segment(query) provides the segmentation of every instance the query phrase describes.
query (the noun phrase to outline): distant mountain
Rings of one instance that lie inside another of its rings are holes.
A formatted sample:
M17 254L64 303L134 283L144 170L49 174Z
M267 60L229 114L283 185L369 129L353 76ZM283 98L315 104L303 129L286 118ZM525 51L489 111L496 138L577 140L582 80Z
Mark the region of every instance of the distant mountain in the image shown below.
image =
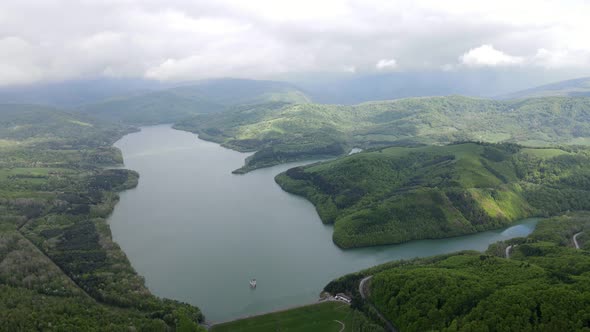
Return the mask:
M190 98L184 97L172 91L166 90L135 94L129 96L113 98L95 103L84 105L78 108L79 112L95 117L115 122L120 122L136 124L145 124L170 123L178 121L194 114L218 111L225 108L221 105L213 103L203 98Z
M158 82L158 81L138 79L92 79L90 80L76 80L60 82L42 83L28 85L5 87L0 88L0 103L37 104L56 106L62 108L70 108L87 103L91 103L121 95L126 95L131 93L144 92L170 87L171 85Z
M309 97L296 86L290 83L275 81L264 80L234 79L229 78L227 79L217 79L198 81L194 83L189 83L169 90L179 95L188 98L203 98L215 103L227 106L232 106L244 104L255 104L271 102L306 103L310 102Z
M590 77L586 77L577 79L567 80L545 85L500 96L501 99L519 99L536 97L559 96L590 96Z
M513 68L492 70L482 69L439 71L399 72L372 74L354 74L333 76L327 75L311 75L300 79L296 79L292 81L305 90L316 103L356 104L369 101L397 99L411 97L458 95L481 97L491 97L509 93L545 83L562 79L562 76L550 77L541 75L537 73Z
M512 68L491 70L487 69L459 69L447 71L436 70L362 74L341 74L313 73L292 77L283 77L281 81L238 79L231 78L202 80L189 82L164 82L142 79L112 79L106 78L45 83L7 87L0 87L0 103L41 104L73 109L82 105L109 103L114 100L117 106L126 98L137 100L138 96L165 90L170 91L179 96L225 106L279 101L294 103L309 102L310 99L317 103L346 104L354 104L371 101L427 96L442 96L455 94L468 96L489 97L504 95L538 85L563 79L564 75L558 76ZM183 104L184 100L174 101L173 105Z
M176 122L191 115L218 112L241 104L262 104L271 102L294 103L309 103L308 97L296 87L288 83L268 81L237 79L218 79L193 82L163 90L140 93L105 100L81 106L77 109L83 113L111 121L135 124L151 124Z

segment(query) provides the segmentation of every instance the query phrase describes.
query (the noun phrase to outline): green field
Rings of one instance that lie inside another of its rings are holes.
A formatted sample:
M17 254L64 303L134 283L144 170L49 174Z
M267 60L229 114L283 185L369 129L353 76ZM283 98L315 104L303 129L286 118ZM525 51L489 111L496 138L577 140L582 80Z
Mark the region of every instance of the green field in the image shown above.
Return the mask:
M296 332L319 331L331 332L346 331L355 331L351 328L359 324L354 321L359 319L359 312L355 313L348 305L338 302L323 302L325 303L315 304L285 311L277 312L221 324L213 326L209 331L216 332L263 332L288 331ZM335 321L340 321L346 326L342 330L342 325Z

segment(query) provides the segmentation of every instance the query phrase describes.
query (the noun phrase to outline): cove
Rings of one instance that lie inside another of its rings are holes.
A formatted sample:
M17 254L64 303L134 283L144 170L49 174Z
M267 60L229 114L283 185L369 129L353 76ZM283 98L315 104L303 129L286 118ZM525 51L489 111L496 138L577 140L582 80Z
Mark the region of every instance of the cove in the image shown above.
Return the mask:
M301 198L284 192L274 181L274 175L302 163L289 164L259 170L243 175L235 175L230 172L241 166L247 154L225 149L217 144L201 140L191 133L175 130L166 125L143 127L140 132L129 134L114 144L122 150L126 168L138 171L140 175L138 187L121 193L121 198L109 220L114 239L122 248L139 274L145 277L147 286L154 294L190 303L200 307L209 322L219 322L316 301L323 287L331 280L342 275L393 260L429 256L461 250L485 250L490 243L529 234L536 226L537 219L524 220L508 228L448 239L415 241L404 244L342 251L332 243L332 228L322 224L312 204ZM254 277L259 283L255 290L250 289L249 282Z

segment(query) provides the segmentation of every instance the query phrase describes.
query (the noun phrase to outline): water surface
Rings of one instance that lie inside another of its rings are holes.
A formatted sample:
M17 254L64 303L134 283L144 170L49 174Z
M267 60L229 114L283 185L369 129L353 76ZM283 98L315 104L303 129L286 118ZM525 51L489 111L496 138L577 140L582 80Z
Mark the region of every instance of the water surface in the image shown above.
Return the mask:
M449 239L416 241L405 244L343 251L331 243L332 228L322 224L312 204L301 198L282 191L274 181L274 175L295 165L283 165L255 171L245 175L232 175L231 171L241 166L247 154L239 153L199 139L194 134L175 130L167 126L143 127L141 132L129 134L114 144L123 151L126 167L138 171L140 178L138 187L122 193L110 221L114 239L120 244L138 273L145 277L147 286L154 294L191 303L200 307L209 321L216 322L311 302L317 299L322 288L333 278L388 261L433 255L467 249L485 250L490 243L509 238L528 235L536 225L536 220L526 220L510 228ZM248 283L251 278L257 278L258 288L251 291Z

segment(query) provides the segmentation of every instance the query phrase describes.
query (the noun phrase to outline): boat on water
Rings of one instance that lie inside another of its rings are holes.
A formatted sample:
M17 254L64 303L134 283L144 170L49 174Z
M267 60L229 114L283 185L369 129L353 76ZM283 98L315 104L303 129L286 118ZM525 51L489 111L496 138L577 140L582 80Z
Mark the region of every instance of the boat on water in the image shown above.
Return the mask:
M256 288L257 283L256 279L251 279L249 283L251 288Z

